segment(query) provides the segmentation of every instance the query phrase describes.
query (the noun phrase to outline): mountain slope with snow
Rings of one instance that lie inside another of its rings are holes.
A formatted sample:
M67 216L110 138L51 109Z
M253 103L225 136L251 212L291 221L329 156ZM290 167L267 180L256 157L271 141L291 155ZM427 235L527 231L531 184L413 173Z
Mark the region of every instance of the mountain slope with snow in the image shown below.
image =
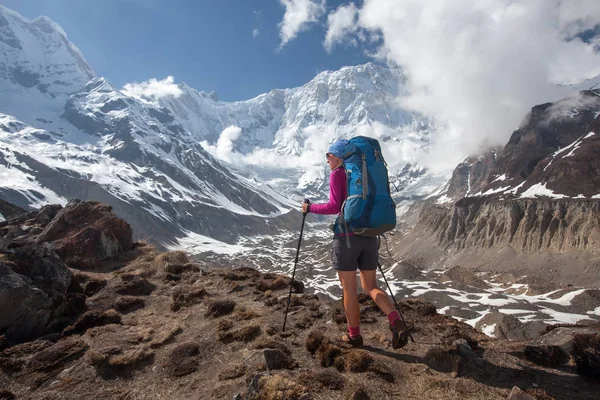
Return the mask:
M324 72L300 88L274 90L250 100L230 103L219 101L216 95L200 92L184 84L174 86L168 95L141 94L131 85L120 91L103 78L97 77L76 46L69 42L65 32L48 18L42 17L30 21L0 5L0 70L0 167L0 197L25 208L51 203L64 203L70 198L93 199L109 203L132 223L136 236L170 244L186 242L186 238L209 237L232 244L246 236L277 233L288 228L294 213L288 213L300 197L325 198L327 170L323 155L329 144L337 138L363 134L378 137L383 143L397 198L409 199L420 196L443 181L446 176L428 174L414 155L427 151L430 144L429 121L416 114L398 108L394 99L404 90L402 72L370 64Z

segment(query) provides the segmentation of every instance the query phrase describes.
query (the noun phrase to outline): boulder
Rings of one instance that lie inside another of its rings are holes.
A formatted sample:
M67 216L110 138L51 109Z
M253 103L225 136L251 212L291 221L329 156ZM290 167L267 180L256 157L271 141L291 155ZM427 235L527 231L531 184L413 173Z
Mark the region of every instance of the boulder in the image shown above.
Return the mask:
M0 329L11 342L19 342L31 339L61 328L60 324L66 324L64 318L76 314L81 306L74 307L70 302L78 298L69 296L69 292L75 289L72 284L72 274L63 261L46 245L29 244L25 246L11 249L11 253L6 253L0 261L0 321Z
M130 225L112 213L112 207L98 202L82 202L78 200L72 200L64 208L60 210L35 239L39 243L50 242L59 256L63 258L72 268L93 268L96 262L117 257L121 253L131 250L133 243L132 231Z
M574 341L575 334L596 334L600 332L591 328L579 327L560 327L554 329L538 338L530 344L534 346L557 346L567 353L571 352Z
M475 328L491 337L506 339L513 341L521 341L527 339L525 333L523 325L518 319L511 315L498 312L490 312L477 322Z
M507 400L534 400L536 399L516 386L514 386L511 391L508 397L507 396Z

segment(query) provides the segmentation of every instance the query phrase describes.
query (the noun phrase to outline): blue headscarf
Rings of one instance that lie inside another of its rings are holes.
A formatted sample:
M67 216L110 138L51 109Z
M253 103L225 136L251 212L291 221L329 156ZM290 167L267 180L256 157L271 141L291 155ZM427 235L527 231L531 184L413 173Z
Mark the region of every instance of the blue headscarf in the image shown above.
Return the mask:
M329 148L327 152L328 154L332 154L337 157L343 159L343 157L345 153L345 149L348 143L348 140L339 140L335 142L334 142Z

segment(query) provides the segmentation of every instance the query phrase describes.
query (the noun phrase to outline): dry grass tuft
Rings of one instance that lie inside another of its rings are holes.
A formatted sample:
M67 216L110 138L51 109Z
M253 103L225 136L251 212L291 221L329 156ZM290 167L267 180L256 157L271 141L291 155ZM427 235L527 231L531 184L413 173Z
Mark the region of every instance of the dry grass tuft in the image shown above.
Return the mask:
M324 340L319 348L316 353L317 358L320 360L320 364L324 367L328 367L334 365L335 360L343 353L340 348L328 340Z
M267 338L263 338L254 343L251 349L267 349L267 348L280 350L282 352L287 355L291 355L290 349L282 342Z
M236 379L243 376L246 372L246 368L245 366L240 364L229 368L227 368L220 372L218 376L219 380L229 380Z
M196 371L198 367L198 360L199 348L197 344L193 343L185 343L176 347L170 352L167 363L165 367L168 375L178 377L184 376Z
M311 388L316 382L319 386L319 389L322 388L330 390L341 390L344 388L346 381L345 377L337 371L329 370L322 371L316 372L311 371L300 374L298 378L299 382Z
M319 348L325 339L325 337L322 332L318 331L312 331L308 336L308 337L306 341L306 348L310 353L314 355L315 353Z
M259 384L259 391L257 397L252 398L255 400L299 400L307 397L308 391L306 387L297 383L286 377L279 375L273 375L271 376L266 376L260 379Z
M201 302L204 298L208 296L208 292L202 287L198 286L194 286L190 288L186 286L181 286L174 291L172 295L173 301L171 306L171 310L175 312L179 310L184 307L188 307Z
M230 314L234 309L236 305L235 301L229 300L217 300L211 302L208 307L208 309L205 315L206 317L210 317L217 318L226 315Z
M128 375L132 370L141 368L148 363L152 363L154 356L154 352L146 347L141 347L124 352L119 348L112 347L100 350L89 350L86 355L89 362L103 378L107 379L120 375Z
M150 345L153 348L157 348L162 346L168 343L173 340L175 336L183 332L182 328L179 326L175 326L153 341Z
M361 350L351 350L346 357L346 367L347 371L357 373L366 372L374 361L373 357L365 351Z
M66 328L63 332L63 336L66 336L79 333L83 333L92 327L113 324L121 324L121 315L116 311L112 309L104 311L92 310L85 313L78 318L73 325Z
M88 347L86 343L80 340L68 340L61 341L48 348L36 353L30 360L28 364L28 369L32 371L49 371L63 367L64 365L73 360L79 358L84 354Z
M170 272L171 266L182 266L190 263L186 253L182 251L174 251L172 252L166 252L158 254L154 260L153 259L153 264L156 270L160 272L165 272L176 273L178 272Z
M145 302L143 298L132 296L124 296L117 299L114 304L114 308L118 311L125 314L126 313L132 312L145 307Z
M430 368L440 372L444 372L448 373L453 372L457 372L459 365L460 361L460 357L453 348L450 350L435 346L429 349L426 354L424 358L426 363Z

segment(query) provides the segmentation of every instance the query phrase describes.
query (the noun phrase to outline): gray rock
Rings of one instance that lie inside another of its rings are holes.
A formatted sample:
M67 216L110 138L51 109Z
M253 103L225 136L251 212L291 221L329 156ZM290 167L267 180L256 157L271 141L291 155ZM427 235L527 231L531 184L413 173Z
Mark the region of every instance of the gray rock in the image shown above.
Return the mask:
M578 327L559 327L541 336L530 344L537 346L557 346L566 352L570 354L574 339L574 334L597 334L598 331L590 328Z
M535 400L535 398L528 394L524 392L519 388L516 386L514 386L506 400Z
M17 254L9 257L20 259L18 264L0 262L0 320L0 331L4 331L7 338L12 341L19 342L34 338L49 332L58 319L69 313L69 304L67 293L73 275L55 253L43 246L32 245L24 248L14 249Z
M487 326L488 330L490 326L494 325L493 332L493 336L497 338L507 339L513 341L521 341L527 339L525 333L522 323L518 319L511 315L503 314L499 312L492 312L485 315L482 319L478 321L475 328L483 332Z
M290 356L287 355L281 351L276 349L264 349L263 352L264 357L268 370L288 369L292 367L294 363Z

